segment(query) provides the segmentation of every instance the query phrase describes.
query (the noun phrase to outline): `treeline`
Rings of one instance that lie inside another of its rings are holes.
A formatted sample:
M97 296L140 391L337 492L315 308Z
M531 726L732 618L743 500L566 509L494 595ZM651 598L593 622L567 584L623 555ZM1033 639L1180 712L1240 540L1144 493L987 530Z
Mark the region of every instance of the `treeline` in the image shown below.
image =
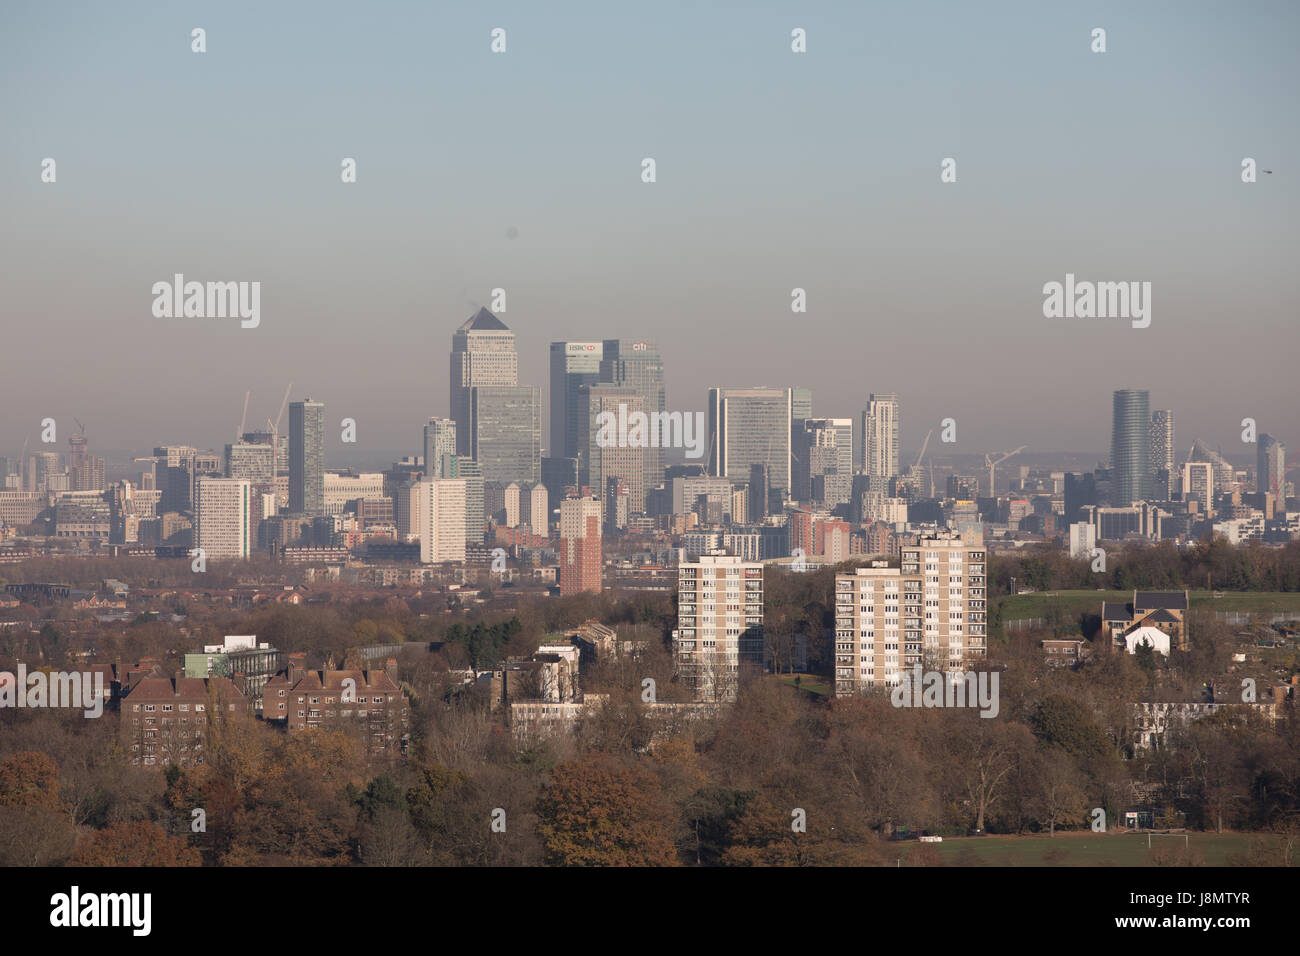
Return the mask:
M1236 546L1221 538L1201 541L1189 548L1179 549L1170 542L1149 543L1135 542L1105 552L1104 570L1093 570L1094 559L1073 559L1056 547L1038 546L1013 553L991 555L988 564L990 585L997 593L1009 593L1013 576L1018 587L1030 587L1038 591L1063 589L1164 590L1205 589L1232 591L1300 591L1300 542L1290 542L1278 548L1250 541Z
M1154 803L1166 825L1258 831L1256 848L1237 862L1281 863L1300 814L1300 734L1291 712L1277 725L1231 709L1192 724L1151 755L1126 761L1127 705L1148 678L1130 658L1115 656L1097 664L1095 675L1059 671L1034 679L1006 671L998 718L981 718L975 710L896 708L884 694L822 704L768 677L748 683L736 704L709 718L671 723L650 715L635 692L619 695L578 723L572 736L518 743L482 702L467 694L418 704L415 739L407 759L367 758L353 727L340 724L288 735L236 714L209 730L204 764L164 770L131 767L114 741L110 721L70 720L46 713L7 720L0 742L0 863L33 865L171 863L250 865L923 865L938 862L932 847L896 838L921 833L1052 833L1089 827L1100 807L1113 829L1127 810ZM981 863L978 844L958 862ZM1053 860L1068 863L1068 848L1060 848ZM191 827L201 809L204 828Z

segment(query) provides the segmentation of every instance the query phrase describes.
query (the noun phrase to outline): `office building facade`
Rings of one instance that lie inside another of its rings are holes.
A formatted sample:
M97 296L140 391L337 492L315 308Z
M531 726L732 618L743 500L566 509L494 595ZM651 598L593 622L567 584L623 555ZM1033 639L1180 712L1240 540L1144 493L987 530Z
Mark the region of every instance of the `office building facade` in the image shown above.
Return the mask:
M456 426L457 455L473 457L473 434L471 428L471 394L474 387L513 387L517 385L517 357L514 333L495 314L481 308L454 332L450 362L450 402L451 416Z

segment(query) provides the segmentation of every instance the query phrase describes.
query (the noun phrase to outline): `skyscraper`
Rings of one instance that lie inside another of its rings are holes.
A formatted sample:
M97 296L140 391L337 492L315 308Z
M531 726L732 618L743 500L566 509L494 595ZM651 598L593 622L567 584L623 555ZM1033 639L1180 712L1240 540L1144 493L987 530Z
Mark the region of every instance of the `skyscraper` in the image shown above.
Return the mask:
M884 481L900 474L901 408L897 393L871 393L862 415L861 435L859 442L861 469L871 478L878 479L881 486L877 489L873 482L873 490L886 491Z
M480 465L484 481L531 483L540 479L540 392L535 386L475 386L470 389L467 426L470 442L468 454ZM457 444L461 427L457 423Z
M432 478L446 477L443 473L446 466L446 456L457 454L457 430L455 421L451 419L430 418L423 431L424 445L424 461L425 475Z
M1286 451L1285 445L1270 435L1261 433L1258 437L1257 458L1257 492L1273 494L1280 503L1285 493Z
M1152 491L1158 498L1168 498L1175 471L1175 452L1174 415L1172 410L1157 410L1152 413L1150 431L1150 470L1153 484Z
M549 457L577 457L579 436L583 428L579 407L579 390L582 386L596 384L599 380L603 347L600 341L572 342L563 341L550 344L549 421L549 442L547 447Z
M577 494L579 489L578 470L578 461L576 457L544 457L541 464L541 481L547 491L546 513L548 526L555 520L554 516L559 507L560 502L570 493Z
M105 460L88 452L88 440L85 436L83 428L80 434L69 437L70 448L68 458L69 490L78 491L91 491L102 490L106 487L105 474Z
M792 487L792 476L790 446L792 398L792 389L761 387L745 388L724 387L708 389L708 426L710 439L710 474L739 481L750 481L752 464L765 464L769 490L789 493Z
M470 427L470 409L471 389L477 386L501 386L512 387L517 385L517 357L514 333L493 313L481 308L454 332L450 362L450 403L451 417L456 425L457 455L471 456L473 439Z
M579 435L579 483L604 493L608 481L612 478L623 479L627 484L630 510L634 513L644 512L647 487L647 459L652 448L620 439L631 437L629 433L619 433L618 429L601 428L606 415L618 422L629 421L633 415L644 411L643 396L633 388L602 383L580 387L578 400L582 421L582 429Z
M806 418L794 427L795 440L793 452L795 477L794 496L799 501L823 501L829 507L848 501L851 495L852 481L853 431L851 419Z
M1150 446L1151 418L1149 410L1149 393L1145 390L1120 389L1113 392L1113 418L1111 452L1112 487L1111 492L1111 505L1117 507L1125 507L1137 502L1148 500L1151 496L1150 465Z
M289 508L291 512L318 515L324 513L324 404L309 400L290 404L289 495Z
M650 417L666 412L663 364L656 344L643 340L632 342L616 339L603 340L599 382L631 389L641 396L643 411ZM647 491L657 488L664 480L664 456L662 447L650 447L645 450L644 465L644 481Z

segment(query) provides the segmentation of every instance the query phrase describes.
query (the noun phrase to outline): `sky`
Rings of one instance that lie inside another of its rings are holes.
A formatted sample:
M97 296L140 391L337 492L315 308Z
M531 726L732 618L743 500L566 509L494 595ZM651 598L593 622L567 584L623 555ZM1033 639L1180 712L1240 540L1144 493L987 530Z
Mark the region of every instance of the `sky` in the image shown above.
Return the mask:
M56 418L62 452L76 416L99 451L177 443L216 447L233 439L249 389L248 428L276 414L285 391L326 402L327 422L355 418L360 446L418 453L423 421L447 414L450 336L498 287L507 290L503 320L518 333L521 383L547 388L548 342L619 337L656 340L664 360L668 409L703 410L709 385L808 385L817 416L857 417L869 392L900 393L905 457L943 417L957 419L956 454L1012 449L1108 451L1113 388L1148 388L1152 407L1174 409L1180 452L1196 438L1238 449L1243 417L1300 449L1296 385L1300 147L1296 106L1300 3L687 3L58 3L5 0L0 22L0 455L38 449L41 419ZM1096 281L1150 281L1152 325L1139 330L1123 319L1045 319L1043 285L1070 274ZM261 282L261 325L245 330L236 319L154 317L152 286L178 273L188 280ZM1242 158L1258 160L1258 183L1241 182ZM342 158L357 160L357 182L340 182ZM807 313L791 313L793 288L806 289ZM792 29L806 30L807 53L791 52ZM939 181L944 158L956 159L956 183ZM192 28L206 30L206 53L191 52ZM1095 27L1106 29L1106 53L1090 51ZM506 52L493 54L491 30L506 30ZM656 160L656 182L641 181L643 158ZM56 182L40 181L45 157L56 160ZM343 453L334 427L326 461Z

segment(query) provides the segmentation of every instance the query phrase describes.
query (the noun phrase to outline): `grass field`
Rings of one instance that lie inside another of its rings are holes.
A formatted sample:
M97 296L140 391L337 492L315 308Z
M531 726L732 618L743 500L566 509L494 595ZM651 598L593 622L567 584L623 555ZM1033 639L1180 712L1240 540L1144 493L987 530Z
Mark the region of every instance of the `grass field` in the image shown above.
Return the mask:
M1060 607L1065 625L1074 625L1080 613L1100 614L1102 601L1124 603L1131 599L1132 591L1062 590L1003 597L1001 605L1001 622L1046 617L1049 608ZM1300 592L1214 592L1193 590L1189 594L1191 608L1228 612L1295 613L1300 619ZM1215 598L1213 593L1219 593L1223 597Z
M1153 851L1163 847L1167 851L1184 851L1184 834L1152 834L1150 850L1147 834L1118 831L1100 834L1089 831L1059 832L1054 838L1043 835L946 838L939 844L931 844L938 852L942 865L1029 866L1108 866L1129 867L1154 866ZM1186 844L1193 858L1207 866L1225 866L1232 855L1245 853L1254 835L1242 833L1191 833L1186 835ZM906 864L906 853L922 845L908 842L898 854Z
M804 691L815 697L831 697L832 689L830 684L825 677L803 673L805 674L783 675L779 678L781 682ZM796 685L796 677L802 678Z

